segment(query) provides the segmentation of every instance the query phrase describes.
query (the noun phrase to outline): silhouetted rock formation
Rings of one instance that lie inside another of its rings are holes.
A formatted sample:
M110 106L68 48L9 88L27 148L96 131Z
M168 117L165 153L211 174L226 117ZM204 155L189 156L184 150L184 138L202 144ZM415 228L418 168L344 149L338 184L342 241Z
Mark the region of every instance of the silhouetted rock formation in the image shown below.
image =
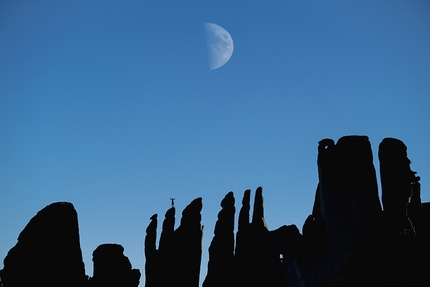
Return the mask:
M123 253L124 249L121 245L115 244L102 244L96 248L93 253L93 261L94 263L93 276L89 281L89 286L94 287L114 287L118 286L129 287L137 287L141 276L139 269L132 269L132 266L129 260Z
M257 188L250 223L251 191L245 190L238 219L236 242L234 237L235 203L233 192L229 192L222 201L209 251L208 271L203 287L225 286L230 287L348 287L352 286L381 287L430 287L430 203L421 203L419 177L411 170L406 145L398 139L385 138L379 146L380 171L383 211L378 194L377 181L369 139L365 136L344 136L335 143L331 138L319 141L317 162L319 179L312 212L305 221L302 235L295 225L283 226L270 231L264 217L264 200L261 186ZM4 261L4 269L0 271L0 287L21 287L25 286L107 287L112 286L135 287L139 285L140 272L132 267L120 244L102 244L93 252L94 276L88 279L85 274L79 241L77 215L72 204L59 202L45 207L29 222L19 236L17 244L10 250ZM201 223L202 198L195 199L183 210L179 228L175 229L175 215L174 198L170 198L173 206L165 213L158 250L156 246L157 236L157 214L153 215L146 231L145 244L145 287L166 287L175 286L198 287L201 262L203 230Z
M169 286L169 284L173 284L175 279L165 275L168 274L175 268L175 263L171 258L174 251L174 240L175 208L173 207L166 212L164 221L163 222L162 232L160 238L158 251L156 247L157 219L156 215L151 216L151 222L146 229L145 246L145 253L146 261L145 266L146 274L145 287L160 286Z
M168 286L174 283L175 279L170 276L165 276L175 268L176 261L172 260L171 258L174 253L174 239L175 213L176 211L174 207L173 207L166 211L164 222L163 220L162 232L160 237L158 254L159 252L159 262L160 266L157 271L157 278L159 278L159 286Z
M232 192L229 192L224 198L221 203L222 210L219 213L214 232L215 235L209 248L209 253L208 272L205 280L203 283L203 287L233 286L234 282L233 280L234 274L234 240L235 200Z
M364 136L349 136L340 138L336 145L332 139L321 140L318 150L318 161L319 181L312 215L308 217L303 227L305 250L302 259L307 286L379 286L427 286L430 282L425 270L430 267L427 262L429 257L429 220L421 215L425 213L420 200L420 191L419 178L410 169L406 153L406 146L399 140L388 138L381 143L379 153L384 212L381 208L377 190L376 176L372 161L372 155L368 138ZM422 220L422 229L418 228Z
M269 231L264 218L264 202L262 194L262 187L256 189L252 219L252 223L249 223L250 191L246 190L242 201L243 205L240 213L237 237L235 260L236 268L236 286L285 286L285 278L284 269L280 258L283 248L283 240L278 240L279 232L273 233Z
M227 194L221 203L222 209L219 214L215 229L215 236L209 249L209 258L208 271L203 287L215 286L305 286L302 263L303 243L302 236L295 225L283 226L270 232L264 218L264 202L261 186L256 191L251 223L249 222L250 202L250 190L246 190L243 197L239 218L239 228L236 236L237 240L235 252L234 253L234 199L232 191Z
M146 282L147 286L191 286L199 287L199 280L201 261L203 230L201 223L202 198L197 198L190 203L183 211L180 226L174 231L175 213L175 208L173 207L166 212L166 217L163 223L163 230L160 239L159 248L158 252L154 252L153 248L154 230L154 219L150 224L147 230L147 235L145 241L145 250L151 250L151 254L155 254L156 258L151 258L146 270L151 270L149 276L149 281Z
M160 280L158 272L160 263L159 260L158 250L156 248L157 219L157 214L155 214L150 218L151 222L146 230L146 234L144 246L145 258L146 258L145 267L145 272L146 276L145 285L147 287L157 286Z
M4 287L43 286L43 287L54 286L83 286L87 280L82 259L79 237L77 214L72 204L67 202L58 202L47 206L38 212L30 221L20 234L17 243L8 253L4 260L4 269L0 271L0 276Z
M420 196L420 180L410 168L410 161L407 156L407 147L402 141L392 138L385 138L381 143L379 147L380 172L382 191L382 200L387 227L390 233L397 234L401 233L415 235L421 219L422 208Z
M203 230L201 224L202 198L197 198L190 203L183 211L180 225L173 233L173 251L171 259L174 267L169 276L175 281L173 285L182 286L198 287L199 283L201 260L202 248Z
M366 136L348 136L340 138L336 145L333 140L329 139L322 140L318 148L318 160L319 182L312 217L307 220L303 229L320 239L318 244L321 249L315 254L313 260L317 260L318 272L324 271L315 278L319 281L334 282L341 282L355 278L362 278L363 274L368 274L368 269L372 267L364 258L371 254L375 255L377 249L375 245L381 225L381 218L382 212L378 195L376 177L370 144Z
M239 213L238 226L238 230L236 236L236 240L235 253L237 259L241 256L246 256L247 250L246 238L248 231L249 227L250 209L250 196L251 190L246 190L243 197L242 202L242 206Z
M384 245L384 250L387 263L384 270L387 277L389 276L394 281L405 285L409 282L422 282L426 280L425 275L430 267L428 260L430 253L429 239L428 233L430 230L425 221L428 218L421 216L424 214L420 196L420 179L410 168L410 161L407 156L407 147L402 141L392 138L385 138L381 143L379 148L380 171L382 191L382 200L384 208L384 214L386 235ZM423 218L423 226L420 225Z
M305 222L302 236L295 225L283 226L270 232L264 218L264 206L261 186L256 191L252 219L250 223L250 190L245 191L238 220L235 253L232 252L234 237L231 233L234 220L234 200L232 192L228 193L222 203L215 230L215 236L209 249L210 260L204 287L215 286L287 286L292 287L343 286L372 286L376 287L397 286L428 286L430 280L426 274L430 264L421 262L430 257L430 205L421 205L419 178L409 169L409 161L406 157L406 147L397 140L387 139L380 145L387 150L380 151L381 165L381 177L383 181L383 194L390 192L383 206L390 205L393 211L382 211L378 193L376 175L370 143L366 136L347 136L339 139L337 143L330 139L324 139L318 145L318 163L319 181L312 213ZM398 239L390 230L399 224L403 227L396 231ZM409 223L405 228L404 222Z

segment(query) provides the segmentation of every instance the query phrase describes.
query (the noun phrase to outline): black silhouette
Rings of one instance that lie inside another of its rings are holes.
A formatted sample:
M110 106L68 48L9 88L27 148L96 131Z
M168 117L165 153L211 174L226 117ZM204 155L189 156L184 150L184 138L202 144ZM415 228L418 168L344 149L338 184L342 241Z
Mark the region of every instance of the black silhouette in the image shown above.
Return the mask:
M249 223L250 197L250 190L245 191L244 197L242 202L243 206L240 212L239 225L237 236L236 251L235 257L236 265L235 269L237 273L236 286L282 286L285 284L280 256L282 246L275 245L274 234L268 230L264 217L264 208L262 192L262 187L256 189L252 219Z
M149 287L152 286L157 286L160 280L161 280L160 275L162 275L157 273L160 268L159 263L159 257L158 252L156 248L156 241L157 219L157 213L150 217L151 221L146 230L146 234L144 246L144 251L146 260L145 267L146 280L145 281L145 286Z
M430 285L430 203L421 203L419 177L411 170L406 145L398 139L385 138L379 146L380 175L382 190L382 208L378 193L377 181L369 139L365 136L344 136L335 143L331 138L320 141L318 148L318 169L319 179L312 213L305 221L301 234L295 225L285 226L270 231L265 221L262 187L256 189L252 216L250 223L251 191L245 190L239 215L237 233L234 237L235 201L233 192L229 192L222 201L209 251L208 272L202 287L223 286L318 287L322 286L421 287ZM4 269L0 271L0 287L31 286L117 286L134 287L139 285L140 271L132 268L122 246L117 244L102 244L93 252L94 274L90 279L85 273L79 241L77 215L71 203L53 203L41 210L28 224L20 234L17 243L9 252L4 261ZM145 245L145 287L162 286L199 286L203 231L201 220L202 198L195 199L184 209L179 227L175 230L175 199L171 198L172 206L166 213L157 250L157 214L153 215L146 230Z
M129 260L123 253L124 249L121 245L115 244L102 244L96 248L93 253L93 260L94 266L93 277L89 279L89 286L94 287L114 287L118 286L131 287L138 287L141 274L138 269L133 269Z
M173 209L174 205L174 200L177 198L170 198L171 202L171 206Z
M151 222L147 229L147 235L145 239L145 254L150 255L149 259L146 263L147 278L150 278L146 282L146 287L157 286L199 286L199 279L201 260L201 243L203 236L203 229L201 225L201 220L202 198L196 198L183 210L180 226L174 231L174 220L175 209L173 207L166 212L166 217L163 223L163 230L160 238L159 249L155 250L156 228L156 223L154 215Z
M219 213L214 232L215 235L209 248L209 253L208 272L205 280L202 287L223 286L227 287L234 286L232 278L233 280L235 274L234 267L234 225L235 205L234 207L235 200L232 192L229 192L222 201L221 204L222 209Z
M151 222L146 230L145 244L144 246L146 261L145 266L146 278L145 285L146 287L157 286L167 286L173 282L173 279L166 275L164 275L175 267L174 263L171 259L174 249L173 237L175 221L175 208L173 207L166 212L159 243L159 249L156 248L157 226L157 216L155 213L151 218Z
M38 212L30 221L20 234L17 243L8 253L4 260L4 269L0 271L1 282L4 287L39 286L82 286L87 280L82 259L79 237L77 213L71 203L59 202L47 206Z
M348 284L362 280L372 269L372 264L376 263L375 259L371 261L364 259L369 258L376 254L378 248L376 238L380 237L378 233L380 229L382 210L379 202L375 170L373 164L371 147L367 137L363 136L350 136L341 138L336 145L333 140L327 139L320 141L318 149L318 161L319 183L317 189L313 212L306 222L303 229L308 241L316 248L310 256L314 263L314 272L306 272L307 282L341 282Z
M410 162L406 155L406 146L398 140L386 139L381 143L380 152L384 208L391 203L393 211L382 210L378 194L376 177L370 143L366 136L349 136L341 138L336 144L333 140L327 139L320 141L318 160L319 179L313 211L304 224L302 236L294 225L282 227L273 231L268 230L264 218L262 189L258 188L256 192L252 222L249 224L250 198L250 189L245 192L239 217L235 252L232 256L230 242L235 238L227 236L227 226L224 235L231 240L224 240L224 244L217 238L223 222L227 219L231 222L231 214L228 218L221 217L226 207L221 210L215 231L215 236L209 250L210 256L207 276L203 286L373 286L377 287L394 286L429 286L430 279L427 273L430 266L427 259L430 254L430 217L429 204L421 204L419 179L409 167ZM216 261L212 262L213 258L220 258L224 254L224 262L228 265L233 261L233 275ZM384 159L381 154L389 159Z
M407 147L399 140L391 138L385 138L381 143L379 147L380 172L382 189L382 201L387 224L390 232L394 234L402 233L415 235L421 219L422 209L420 197L420 188L419 177L415 176L416 172L413 172L410 168L410 161L407 157Z

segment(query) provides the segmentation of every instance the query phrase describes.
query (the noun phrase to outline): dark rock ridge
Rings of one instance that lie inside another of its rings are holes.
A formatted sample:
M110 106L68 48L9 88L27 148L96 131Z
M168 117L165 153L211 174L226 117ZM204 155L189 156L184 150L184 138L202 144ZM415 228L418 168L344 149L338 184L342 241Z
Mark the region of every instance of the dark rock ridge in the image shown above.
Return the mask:
M379 147L380 173L382 189L382 199L388 232L392 234L397 234L402 233L415 235L419 227L422 215L422 206L420 198L420 178L410 168L410 161L407 156L407 147L402 141L391 138L385 138L381 143Z
M365 286L370 287L430 287L430 203L422 203L420 179L411 168L411 162L408 157L406 145L398 139L386 138L380 143L378 154L382 192L382 206L378 193L378 186L370 142L366 136L344 136L336 142L331 139L324 139L319 142L317 162L319 181L316 190L312 212L305 221L301 233L295 225L283 226L270 231L264 218L263 188L258 187L254 196L253 208L251 213L251 189L244 192L238 217L238 227L235 235L235 200L233 192L229 192L222 201L209 250L208 272L202 287L224 286L313 287ZM28 224L21 233L16 244L4 259L4 269L0 271L0 287L35 286L138 286L140 277L139 270L133 269L120 244L102 244L93 252L94 272L92 279L85 275L79 240L77 215L71 203L54 203L41 210ZM179 227L175 229L175 206L172 198L172 207L166 212L157 249L157 214L153 215L146 230L145 247L145 287L166 286L198 287L201 262L203 230L201 223L202 198L195 199L183 210Z
M238 220L238 230L235 239L231 231L234 214L234 206L228 206L229 213L225 210L227 206L223 203L215 229L215 235L209 250L208 272L203 286L287 286L291 287L344 286L371 286L375 287L402 286L407 287L430 286L430 278L428 274L430 253L430 203L421 203L419 177L410 168L410 161L407 157L406 147L400 140L389 138L384 139L379 148L379 153L383 209L379 198L376 174L370 142L366 136L347 136L339 139L336 144L332 139L325 139L319 142L317 162L319 178L312 214L305 220L302 235L295 225L284 226L272 231L268 230L264 217L264 209L261 186L256 190L252 219L250 223L250 190L245 191ZM234 202L231 191L222 202L229 198L230 205ZM233 254L231 244L236 239L235 251ZM226 238L220 241L221 235Z
M218 219L215 226L214 237L209 248L209 253L208 272L205 280L203 283L203 287L211 287L224 286L226 287L233 286L231 279L234 275L234 230L235 200L232 192L229 192L224 198L221 203L222 208L218 215Z
M146 273L145 287L162 286L182 286L199 287L199 281L202 249L203 229L201 222L202 198L197 198L190 203L183 211L180 226L174 231L175 215L175 207L170 208L166 213L160 238L159 247L157 251L156 246L156 236L157 228L156 215L151 216L151 222L146 231L145 246L146 263L145 267Z
M250 190L245 191L242 203L239 220L240 224L238 228L237 236L234 271L236 271L235 286L285 286L282 263L280 256L282 248L282 240L278 238L282 233L277 231L271 232L268 228L264 216L264 202L262 194L262 187L256 189L251 223L249 222L250 200Z
M159 276L158 271L160 269L159 262L159 254L156 248L156 243L157 221L157 213L150 217L151 221L146 230L146 234L144 245L144 252L146 260L145 265L145 273L146 275L145 286L157 286L160 279L161 281L161 276Z
M341 282L354 278L361 278L372 269L370 265L375 262L369 262L364 259L374 256L378 249L375 244L380 236L382 210L380 204L378 195L377 184L370 143L366 136L348 136L338 140L336 145L332 139L327 139L320 141L318 149L318 165L319 183L317 188L314 206L312 214L305 223L304 230L308 241L317 248L311 255L315 264L314 268L318 274L308 273L307 282Z
M130 287L138 287L141 274L138 269L132 269L132 266L129 260L123 253L124 249L121 245L115 244L102 244L95 249L93 253L93 261L94 265L93 272L93 277L89 279L89 286L96 287L113 287L117 286Z
M17 243L8 253L4 260L4 267L0 272L0 287L23 287L32 286L36 287L63 286L77 287L81 286L96 287L101 286L106 287L113 286L138 287L141 271L132 268L128 258L123 255L123 246L116 244L102 244L93 252L94 276L90 279L85 273L80 245L77 214L72 204L67 202L59 202L48 205L38 212L30 221L20 234Z
M77 214L72 204L65 202L58 202L47 206L38 212L29 222L20 234L17 243L8 253L4 260L4 269L0 271L1 281L4 287L39 286L81 286L87 279L85 273L79 239L78 222Z

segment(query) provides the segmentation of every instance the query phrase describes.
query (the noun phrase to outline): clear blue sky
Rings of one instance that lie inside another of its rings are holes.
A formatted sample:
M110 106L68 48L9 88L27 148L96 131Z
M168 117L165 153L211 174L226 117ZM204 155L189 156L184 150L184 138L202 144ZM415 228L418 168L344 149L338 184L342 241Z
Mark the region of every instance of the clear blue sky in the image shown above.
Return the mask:
M353 134L369 136L374 150L375 166L378 170L377 148L383 137L396 137L406 142L413 169L422 177L422 201L429 201L430 169L430 1L341 1L327 0L239 1L56 1L26 1L2 0L0 7L0 260L15 245L18 234L38 210L55 201L71 201L79 214L81 245L88 275L92 275L91 253L99 244L111 242L122 244L134 267L144 272L143 240L150 216L157 212L161 221L170 205L169 197L175 197L178 216L191 200L201 196L203 200L202 223L205 227L202 276L206 273L207 253L221 200L229 190L235 193L238 213L244 189L263 186L266 219L271 230L286 224L295 224L300 228L311 210L318 180L316 161L318 140ZM208 70L204 22L215 23L227 29L233 38L235 50L231 59L225 66L212 71Z

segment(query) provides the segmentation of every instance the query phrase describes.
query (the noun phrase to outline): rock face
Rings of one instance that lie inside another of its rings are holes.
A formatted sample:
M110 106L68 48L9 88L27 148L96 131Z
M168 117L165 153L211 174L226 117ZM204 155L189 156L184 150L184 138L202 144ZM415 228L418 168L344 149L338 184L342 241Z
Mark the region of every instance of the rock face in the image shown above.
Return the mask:
M229 192L222 201L209 251L208 272L202 287L226 286L269 287L333 287L348 286L385 287L391 286L410 287L430 287L430 203L421 203L421 191L420 178L411 169L406 146L401 140L390 138L383 139L379 147L380 175L381 181L383 210L378 194L377 181L369 139L365 136L347 136L339 139L336 144L332 139L325 139L319 142L317 163L319 180L312 212L305 221L301 235L296 225L282 226L274 230L269 230L264 217L264 203L262 187L256 189L251 216L251 190L245 190L238 218L236 239L234 235L235 211L235 200L233 192ZM137 287L140 279L140 270L133 269L120 244L102 244L93 252L94 274L92 278L86 277L80 247L77 215L71 203L59 202L45 207L33 217L18 237L18 242L9 252L4 261L4 269L0 271L0 287L52 286L79 287L108 287L112 286ZM174 197L171 208L166 212L157 250L157 232L158 216L154 213L146 230L145 245L145 287L179 286L198 287L201 262L203 230L201 223L202 198L194 199L183 211L179 227L175 231L175 216Z
M133 287L138 287L140 278L141 275L139 269L132 269L132 266L129 260L123 253L124 249L121 245L115 244L102 244L96 248L93 253L94 271L93 277L89 281L89 286L94 287L112 287L116 286Z
M166 212L166 216L164 222L158 250L153 250L156 228L153 218L147 229L147 233L145 241L145 252L151 254L151 258L146 267L147 272L146 279L146 286L199 286L199 281L201 261L202 247L203 229L201 225L201 220L202 198L197 198L190 203L183 211L180 226L174 231L175 217L175 208L173 207Z
M287 282L286 273L287 267L285 262L290 262L296 267L298 263L296 251L292 249L297 247L297 239L301 236L296 226L285 226L273 231L269 231L264 218L264 209L262 187L256 189L251 223L249 220L250 216L250 190L245 191L239 216L239 225L236 237L236 247L234 243L234 218L235 210L233 192L228 193L221 203L222 209L219 214L215 229L215 235L209 249L209 256L208 273L202 286L285 286ZM289 268L287 272L300 273L299 268ZM285 261L281 260L281 256L285 256ZM291 283L296 281L290 280Z
M407 156L407 147L402 141L392 138L386 138L381 143L379 147L380 172L382 191L382 201L384 209L384 227L385 231L384 246L384 253L386 261L383 271L386 276L392 278L392 282L399 282L406 285L409 282L430 282L425 274L430 267L428 260L430 254L428 216L428 204L421 204L420 192L421 188L419 181L420 179L410 167L411 163Z
M422 208L420 194L420 178L410 168L410 161L407 156L407 147L402 141L392 138L385 138L381 143L379 147L380 172L382 191L382 199L387 227L392 234L408 234L415 235L420 224L422 213Z
M160 280L158 272L159 268L159 256L158 251L156 248L156 242L157 220L157 214L155 214L150 218L151 222L146 230L146 234L144 246L144 251L146 260L145 265L145 272L146 276L145 285L146 287L157 286L158 281Z
M175 279L170 276L166 276L166 274L171 274L172 270L176 268L175 264L176 264L175 260L172 260L172 257L176 251L174 249L175 245L174 240L175 210L173 206L166 212L159 243L158 250L156 246L157 226L157 215L155 214L151 217L151 221L146 230L145 244L144 245L146 261L145 266L146 277L145 282L145 287L160 286L168 286L173 283Z
M80 246L77 214L72 204L67 202L58 202L47 206L39 212L30 221L24 229L19 235L17 244L9 251L4 261L4 269L0 271L0 276L4 287L41 286L83 286L87 279L84 268Z
M410 163L406 153L406 146L399 140L390 138L384 139L379 147L379 153L383 210L378 196L377 185L370 144L366 136L349 136L341 138L336 144L332 139L321 140L318 150L318 161L319 181L313 211L304 224L303 229L305 252L300 257L303 263L302 272L305 276L306 286L370 286L428 286L430 281L424 270L428 269L429 244L430 216L420 199L420 188L419 179L410 168Z
M369 263L362 259L369 254L374 254L376 248L374 239L378 237L378 233L380 229L382 212L378 195L377 184L370 143L366 136L349 136L341 138L336 145L333 140L327 139L320 141L318 149L318 165L319 181L312 216L307 222L304 228L320 241L316 243L320 249L318 255L314 254L318 259L318 270L324 270L321 275L317 277L319 281L334 282L343 282L352 278L362 278L363 274L368 274Z
M240 212L239 225L237 236L236 252L235 257L237 277L236 282L236 286L283 286L285 278L281 260L280 257L282 249L273 238L273 234L268 229L264 216L264 202L262 194L262 187L256 189L252 218L252 222L249 222L250 190L245 191L242 208Z
M226 286L224 287L234 286L233 276L234 278L234 231L235 201L233 194L233 192L229 192L224 198L221 203L222 208L218 215L218 220L217 220L214 232L215 234L213 239L209 248L209 252L208 273L204 282L203 283L203 287L209 287Z
M324 139L318 145L318 166L319 180L312 213L305 222L302 235L295 225L286 226L270 231L264 219L264 207L261 187L256 190L252 219L250 223L250 190L245 190L239 215L235 250L232 254L232 245L234 238L231 232L234 213L227 211L226 200L232 204L232 193L227 194L222 203L215 230L215 236L209 249L210 258L205 286L284 286L292 287L355 286L385 287L390 286L416 287L430 286L429 264L430 250L430 203L421 204L419 179L410 168L405 146L401 141L394 139L386 139L381 143L379 153L384 211L382 209L378 193L377 181L370 142L366 136L347 136L339 139L336 144L332 139ZM220 240L222 233L226 240ZM227 207L231 212L234 207Z
M203 230L201 224L202 198L197 198L190 203L183 211L180 226L174 231L172 241L173 245L172 250L172 255L171 259L174 267L169 274L174 282L173 285L182 286L198 287L199 283L201 260L202 248Z

